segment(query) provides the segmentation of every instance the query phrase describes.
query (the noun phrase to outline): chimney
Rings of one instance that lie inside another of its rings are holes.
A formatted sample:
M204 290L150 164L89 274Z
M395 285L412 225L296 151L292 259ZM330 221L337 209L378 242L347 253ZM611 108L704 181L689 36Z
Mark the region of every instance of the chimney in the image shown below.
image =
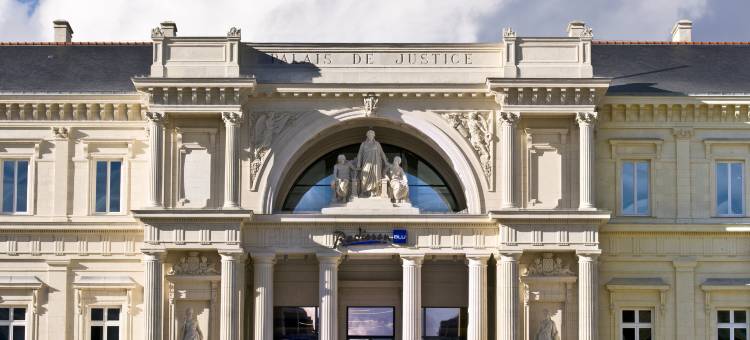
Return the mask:
M580 21L571 21L568 25L567 27L568 37L581 37L583 34L586 26L584 22Z
M60 42L67 43L72 41L72 36L74 32L73 31L68 21L64 20L53 20L54 28L54 42Z
M165 22L161 22L160 26L161 30L163 33L164 37L176 37L177 32L177 28L176 24L172 21L163 21Z
M683 19L678 21L672 28L672 42L692 42L692 21Z

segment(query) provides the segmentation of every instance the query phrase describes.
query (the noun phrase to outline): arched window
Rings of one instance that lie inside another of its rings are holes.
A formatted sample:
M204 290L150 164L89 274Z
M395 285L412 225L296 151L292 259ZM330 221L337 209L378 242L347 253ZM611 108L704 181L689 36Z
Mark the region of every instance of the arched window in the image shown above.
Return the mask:
M409 185L409 197L413 206L420 208L422 212L458 212L465 208L456 198L453 192L441 175L429 164L417 155L403 148L387 144L381 144L388 160L392 161L393 157L400 156L402 160L402 166L407 174ZM354 144L333 151L318 159L304 171L291 188L282 207L283 211L298 213L318 212L331 204L333 192L331 187L332 171L338 155L343 154L350 160L355 158L359 149L359 144Z

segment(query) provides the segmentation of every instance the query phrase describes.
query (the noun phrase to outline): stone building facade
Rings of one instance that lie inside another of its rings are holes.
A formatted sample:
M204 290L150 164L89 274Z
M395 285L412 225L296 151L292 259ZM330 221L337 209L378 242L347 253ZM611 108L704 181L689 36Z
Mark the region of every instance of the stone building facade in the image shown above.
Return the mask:
M547 340L746 339L750 309L750 203L747 199L750 155L750 44L690 43L690 22L677 22L670 42L619 42L594 40L590 27L574 21L560 37L525 37L505 28L500 42L484 44L267 44L242 42L240 30L232 28L225 36L181 37L174 23L164 22L152 32L148 43L72 43L70 25L60 20L55 27L57 43L0 43L0 153L2 184L0 227L0 338L15 340L394 339ZM357 152L371 129L383 155L374 183L365 178L376 165ZM392 200L403 187L408 180L408 200Z

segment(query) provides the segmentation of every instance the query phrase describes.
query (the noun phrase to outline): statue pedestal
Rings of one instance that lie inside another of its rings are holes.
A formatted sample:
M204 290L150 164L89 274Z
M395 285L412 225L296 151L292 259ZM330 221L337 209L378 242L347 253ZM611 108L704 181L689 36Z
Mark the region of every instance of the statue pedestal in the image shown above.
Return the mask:
M340 204L333 204L329 207L321 209L321 214L355 215L415 215L420 213L419 209L414 207L409 203L392 203L389 198L378 197L366 198L354 197L351 202Z

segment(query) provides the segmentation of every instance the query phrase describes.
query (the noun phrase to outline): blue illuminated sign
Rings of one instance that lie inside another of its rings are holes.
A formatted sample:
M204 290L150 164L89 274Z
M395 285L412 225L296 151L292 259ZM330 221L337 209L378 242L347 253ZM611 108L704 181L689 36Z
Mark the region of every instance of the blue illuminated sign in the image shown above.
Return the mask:
M397 244L407 244L408 242L408 234L407 230L401 229L395 229L393 230L392 239L392 243Z

